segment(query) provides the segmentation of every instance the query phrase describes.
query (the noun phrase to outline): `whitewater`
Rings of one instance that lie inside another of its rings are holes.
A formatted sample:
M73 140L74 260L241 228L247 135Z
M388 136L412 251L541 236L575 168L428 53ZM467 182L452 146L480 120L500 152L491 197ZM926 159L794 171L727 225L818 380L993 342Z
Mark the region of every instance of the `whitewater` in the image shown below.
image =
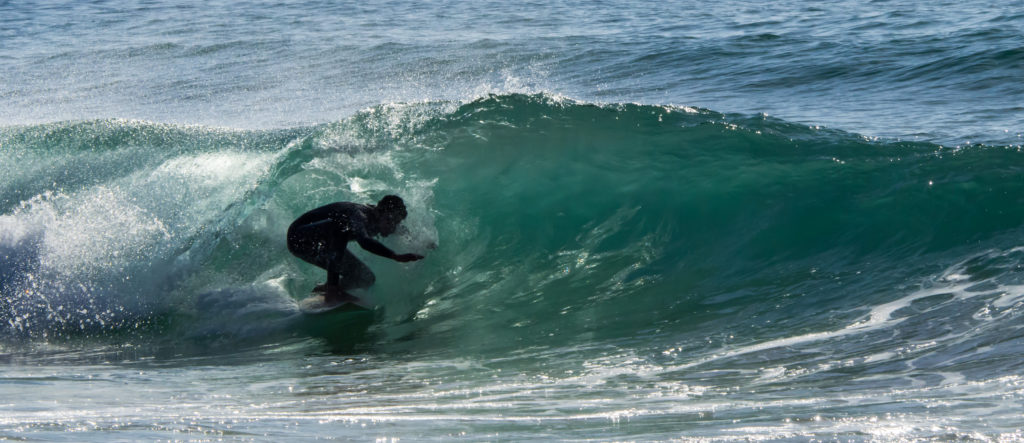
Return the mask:
M1024 108L1024 4L882 2L657 4L630 1L540 4L364 3L111 2L0 4L0 439L59 441L180 440L354 440L1011 441L1024 439L1024 221ZM377 274L377 283L362 295L378 307L364 320L340 318L330 334L297 307L325 273L288 254L284 234L292 220L309 209L335 201L374 202L387 193L403 196L410 212L401 232L383 241L393 249L427 256L423 261L399 264L349 246Z

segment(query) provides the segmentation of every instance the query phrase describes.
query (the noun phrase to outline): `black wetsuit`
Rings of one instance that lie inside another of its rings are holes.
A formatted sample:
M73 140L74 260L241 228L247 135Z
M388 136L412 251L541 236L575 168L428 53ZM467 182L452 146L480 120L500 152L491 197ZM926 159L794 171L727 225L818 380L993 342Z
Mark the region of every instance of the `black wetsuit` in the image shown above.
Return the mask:
M349 241L358 241L363 248L375 253L381 248L390 252L379 243L370 238L378 232L371 231L369 218L373 210L370 206L346 202L339 202L326 205L312 210L302 215L290 225L287 235L288 248L291 253L305 261L327 270L329 286L334 279L336 284L342 291L370 287L375 281L375 275L346 248Z

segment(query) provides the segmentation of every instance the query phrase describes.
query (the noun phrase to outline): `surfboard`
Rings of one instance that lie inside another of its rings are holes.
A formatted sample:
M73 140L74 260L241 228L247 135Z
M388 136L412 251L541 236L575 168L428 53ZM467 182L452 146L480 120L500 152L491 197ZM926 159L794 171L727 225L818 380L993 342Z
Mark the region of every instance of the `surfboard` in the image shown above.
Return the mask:
M326 303L324 295L319 295L315 294L298 302L299 311L306 315L319 315L334 312L347 312L372 311L373 307L366 302L360 299L352 301Z
M374 319L374 313L373 306L361 299L352 302L326 303L323 295L315 294L298 302L298 309L301 314L299 325L301 333L311 336L324 339L336 350L347 350L352 348L363 340Z

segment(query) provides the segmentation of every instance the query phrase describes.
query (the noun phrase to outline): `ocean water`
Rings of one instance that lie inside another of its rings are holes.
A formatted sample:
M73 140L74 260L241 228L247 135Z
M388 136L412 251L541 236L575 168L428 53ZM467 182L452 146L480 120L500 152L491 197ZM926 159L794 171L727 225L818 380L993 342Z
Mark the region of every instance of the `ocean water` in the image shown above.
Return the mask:
M58 441L494 440L701 441L1016 441L1024 433L1024 2L621 2L0 2L0 439ZM361 295L378 306L371 315L311 318L295 305L325 276L287 253L284 232L298 214L331 201L373 202L389 192L404 196L411 211L402 231L384 241L398 251L422 253L427 259L402 265L352 248L377 273L377 284Z

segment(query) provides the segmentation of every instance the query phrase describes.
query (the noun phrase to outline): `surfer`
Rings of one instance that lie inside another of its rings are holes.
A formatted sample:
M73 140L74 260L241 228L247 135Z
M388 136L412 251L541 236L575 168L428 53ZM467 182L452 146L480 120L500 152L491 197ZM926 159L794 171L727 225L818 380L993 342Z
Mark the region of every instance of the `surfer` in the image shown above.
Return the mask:
M370 269L347 250L347 244L354 240L364 249L374 254L400 262L409 262L423 259L422 254L398 254L372 238L379 235L385 237L394 233L399 223L407 217L404 201L396 195L386 195L375 206L344 202L331 203L306 212L291 224L287 233L287 246L292 254L303 260L327 271L327 281L313 290L325 292L325 302L330 303L357 300L347 290L370 287L375 281L375 276Z

